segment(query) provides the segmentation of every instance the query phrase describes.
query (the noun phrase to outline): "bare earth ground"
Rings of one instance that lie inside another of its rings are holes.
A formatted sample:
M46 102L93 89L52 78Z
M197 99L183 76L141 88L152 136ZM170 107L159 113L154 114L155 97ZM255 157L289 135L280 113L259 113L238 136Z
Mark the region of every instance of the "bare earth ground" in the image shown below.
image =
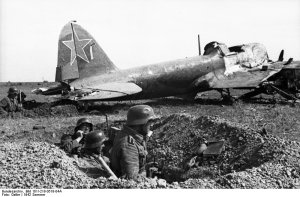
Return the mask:
M203 93L194 101L187 101L175 98L169 98L143 101L99 103L94 107L85 112L78 112L75 106L69 105L57 106L50 102L55 99L47 97L34 95L29 92L35 87L49 86L50 83L16 83L12 84L0 83L0 97L5 96L10 85L14 85L23 90L27 95L26 100L34 100L38 101L22 114L17 114L12 118L0 119L0 161L1 165L0 188L300 188L300 109L298 105L291 105L279 97L274 98L270 96L257 97L247 102L237 101L232 104L221 101L218 93L214 92ZM142 180L138 182L121 180L112 180L106 179L107 175L97 164L81 159L69 157L54 144L58 143L62 134L72 131L76 122L79 117L89 117L99 129L106 129L104 114L108 115L110 125L121 127L126 117L126 113L130 106L143 103L152 106L155 112L161 118L154 124L154 134L148 145L149 161L155 161L162 170L161 179ZM200 144L209 139L225 139L225 149L217 159L203 163L200 156L196 154ZM239 95L244 92L234 90L232 95ZM193 157L193 165L187 165Z

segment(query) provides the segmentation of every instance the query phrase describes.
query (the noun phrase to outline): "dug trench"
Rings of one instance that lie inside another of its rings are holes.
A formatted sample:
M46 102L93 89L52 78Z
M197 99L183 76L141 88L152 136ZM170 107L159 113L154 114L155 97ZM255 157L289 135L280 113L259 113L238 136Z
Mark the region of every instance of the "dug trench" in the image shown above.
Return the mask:
M154 133L151 139L148 143L149 157L149 161L157 162L163 178L170 182L176 181L181 182L191 178L196 179L209 179L220 180L219 178L230 173L239 172L259 167L264 164L270 162L278 161L285 152L290 149L291 144L296 146L292 148L296 154L294 159L299 160L299 143L286 142L274 136L270 135L264 131L256 131L239 124L233 123L217 117L204 116L196 117L186 114L175 114L162 119L154 125ZM204 157L199 150L201 146L206 141L224 141L224 146L220 154L217 154L212 157ZM299 162L295 169L299 178Z
M168 116L162 117L154 122L153 129L153 134L147 143L148 153L147 161L155 163L159 172L157 176L164 179L171 184L179 182L181 187L196 188L194 187L233 188L292 188L299 187L300 182L300 142L284 140L276 136L271 135L264 130L254 130L242 124L234 123L218 117L206 116L195 116L184 113L179 113ZM209 157L205 157L199 150L202 144L208 141L223 141L224 145L219 154ZM111 125L119 128L122 122L118 121L117 123ZM105 129L105 124L99 125L98 128Z
M153 129L154 133L148 142L148 162L157 162L156 166L159 170L158 178L167 180L166 184L145 184L109 180L98 176L91 176L90 172L96 170L95 166L83 167L74 164L74 160L65 155L59 148L50 144L58 143L62 133L73 132L74 126L64 127L57 130L48 130L42 127L28 133L20 132L2 139L1 141L6 142L1 145L1 151L8 151L4 146L11 146L16 143L20 144L25 143L20 149L29 150L29 153L20 150L20 157L36 154L41 151L40 157L45 154L45 150L49 147L48 154L49 159L43 163L42 167L48 166L49 171L35 168L37 172L41 170L49 176L58 175L62 181L50 182L41 177L38 182L28 179L27 184L31 186L45 187L80 188L153 188L159 187L176 188L298 188L300 183L300 142L285 140L262 131L258 131L237 123L230 122L217 117L203 116L198 117L182 113L162 117L154 122ZM212 158L203 159L203 155L199 154L199 149L202 143L211 140L224 140L224 146L220 154ZM1 158L3 164L13 165L13 158ZM111 126L120 127L125 121L120 120L110 122ZM106 130L106 123L96 124L96 129ZM18 170L14 169L13 173L18 172L19 177L28 172L23 169ZM62 161L61 167L56 167L53 172L53 163L58 164L57 160ZM12 155L17 154L11 147ZM75 183L75 179L80 179L79 184ZM62 182L70 177L70 181L62 183ZM41 145L44 150L38 150ZM34 162L41 162L35 158ZM40 165L34 163L36 168ZM67 170L72 169L72 174ZM9 171L9 165L5 171ZM20 188L22 185L14 188Z

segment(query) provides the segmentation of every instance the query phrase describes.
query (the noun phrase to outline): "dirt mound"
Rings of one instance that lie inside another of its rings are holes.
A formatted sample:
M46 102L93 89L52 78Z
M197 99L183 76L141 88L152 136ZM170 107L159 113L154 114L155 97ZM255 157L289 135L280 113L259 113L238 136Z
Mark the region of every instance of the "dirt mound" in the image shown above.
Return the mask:
M16 112L13 114L11 114L11 117L16 118L26 117L33 118L40 117L59 116L77 116L79 113L76 106L71 104L61 105L57 105L57 103L44 103L30 102L32 103L28 103L24 106L24 110L21 112Z
M90 179L82 172L77 170L75 166L72 164L75 160L69 157L62 151L53 145L41 142L35 142L29 143L22 143L18 144L14 143L7 143L1 144L0 150L1 156L0 160L4 169L1 170L0 180L1 188L73 188L89 183L93 183L94 180Z
M16 112L9 114L9 117L14 118L20 118L27 117L32 118L58 116L64 116L68 117L73 116L79 116L79 111L91 115L119 114L119 110L129 109L129 107L125 104L120 104L118 103L114 105L103 104L92 106L86 109L78 105L77 101L67 100L60 100L52 102L37 102L34 100L30 100L23 103L23 112ZM1 119L6 117L0 117Z
M67 189L78 188L159 188L166 187L175 188L179 186L167 184L162 180L151 180L138 182L123 180L124 179L112 180L107 178L107 174L97 165L89 162L82 158L72 158L68 156L64 152L54 145L49 144L45 142L35 142L30 141L22 143L4 143L0 145L0 161L1 165L0 184L0 189L5 189L10 188L14 189L19 188L35 188L39 189L46 188L50 189L57 188L63 188Z
M274 180L272 184L268 185L269 188L284 187L288 188L297 185L300 180L300 165L298 161L300 160L300 143L288 141L273 136L261 131L255 131L242 125L232 123L216 117L195 117L185 114L175 114L161 120L154 125L155 131L148 145L149 155L149 161L158 162L159 169L162 169L162 177L169 182L180 181L184 181L188 179L200 179L215 180L222 187L246 187L247 177L251 177L253 185L249 184L248 187L264 188L265 184L257 185L256 183L259 179L263 179L262 183L268 180L264 174L271 174ZM203 161L203 158L196 153L203 141L211 139L218 140L225 139L225 150L217 157L210 161ZM239 177L240 184L227 184L226 180L228 175L234 177ZM257 175L251 170L256 168L260 169L260 175ZM285 176L287 170L293 172L293 175L289 177ZM193 166L188 165L193 157L195 161ZM282 184L275 184L280 180ZM282 167L276 168L277 165Z

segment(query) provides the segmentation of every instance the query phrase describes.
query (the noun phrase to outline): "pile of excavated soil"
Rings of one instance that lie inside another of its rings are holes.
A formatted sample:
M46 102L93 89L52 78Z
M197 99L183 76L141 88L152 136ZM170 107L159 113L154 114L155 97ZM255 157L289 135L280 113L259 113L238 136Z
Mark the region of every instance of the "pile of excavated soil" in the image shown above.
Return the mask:
M12 118L18 118L27 117L32 118L60 116L68 117L73 116L77 116L79 115L79 111L83 111L83 107L82 109L75 101L68 100L64 100L52 102L46 103L48 102L37 102L33 100L29 101L26 101L23 105L23 111L21 112L17 112L11 113L8 115ZM113 106L109 105L101 105L90 107L89 107L87 112L86 110L86 114L100 115L111 114L118 114L120 109L124 109L124 104L117 104ZM0 118L5 118L4 116Z
M23 111L21 112L16 112L10 115L15 118L25 117L34 118L41 117L60 116L66 116L68 117L73 116L77 116L79 113L75 105L70 104L64 105L57 105L54 103L33 103L26 106L25 106Z
M1 172L0 179L1 188L62 188L60 187L73 188L82 184L87 184L92 181L82 172L76 169L76 168L72 163L74 160L66 155L66 154L53 145L48 144L44 142L31 142L26 143L7 143L1 144L0 151Z
M161 120L154 125L155 130L154 134L148 144L149 157L149 161L158 162L158 167L162 170L162 175L168 182L181 181L185 181L182 187L193 187L194 181L199 182L197 179L213 181L209 186L205 185L204 187L209 187L216 184L216 187L235 188L294 188L300 186L300 142L288 141L268 134L262 131L255 131L242 125L237 124L215 117L195 117L185 114L175 114ZM202 156L196 153L200 146L205 140L213 140L225 140L225 148L218 157L210 161L204 162ZM193 157L195 162L193 166L188 165ZM188 182L192 184L185 184Z
M72 158L68 156L64 152L54 145L49 144L46 142L28 142L16 143L7 142L0 145L0 172L0 189L11 188L15 189L28 188L53 188L113 188L163 188L167 187L174 188L179 187L175 184L169 185L163 179L136 182L121 179L115 180L109 179L105 171L104 171L94 162L89 162L89 159L77 158Z

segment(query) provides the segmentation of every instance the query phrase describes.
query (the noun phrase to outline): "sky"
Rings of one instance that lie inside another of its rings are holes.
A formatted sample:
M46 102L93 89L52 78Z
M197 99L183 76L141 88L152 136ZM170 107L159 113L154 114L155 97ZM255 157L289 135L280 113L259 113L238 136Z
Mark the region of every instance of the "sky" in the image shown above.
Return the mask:
M169 0L28 0L0 0L0 82L10 81L15 82L54 81L57 62L58 37L63 25L74 19L94 37L112 61L118 68L123 69L182 58L195 56L198 54L197 35L200 34L202 52L206 43L213 41L218 41L224 43L228 46L258 42L266 46L270 58L276 61L281 49L285 49L285 59L292 57L296 60L300 60L300 0Z

